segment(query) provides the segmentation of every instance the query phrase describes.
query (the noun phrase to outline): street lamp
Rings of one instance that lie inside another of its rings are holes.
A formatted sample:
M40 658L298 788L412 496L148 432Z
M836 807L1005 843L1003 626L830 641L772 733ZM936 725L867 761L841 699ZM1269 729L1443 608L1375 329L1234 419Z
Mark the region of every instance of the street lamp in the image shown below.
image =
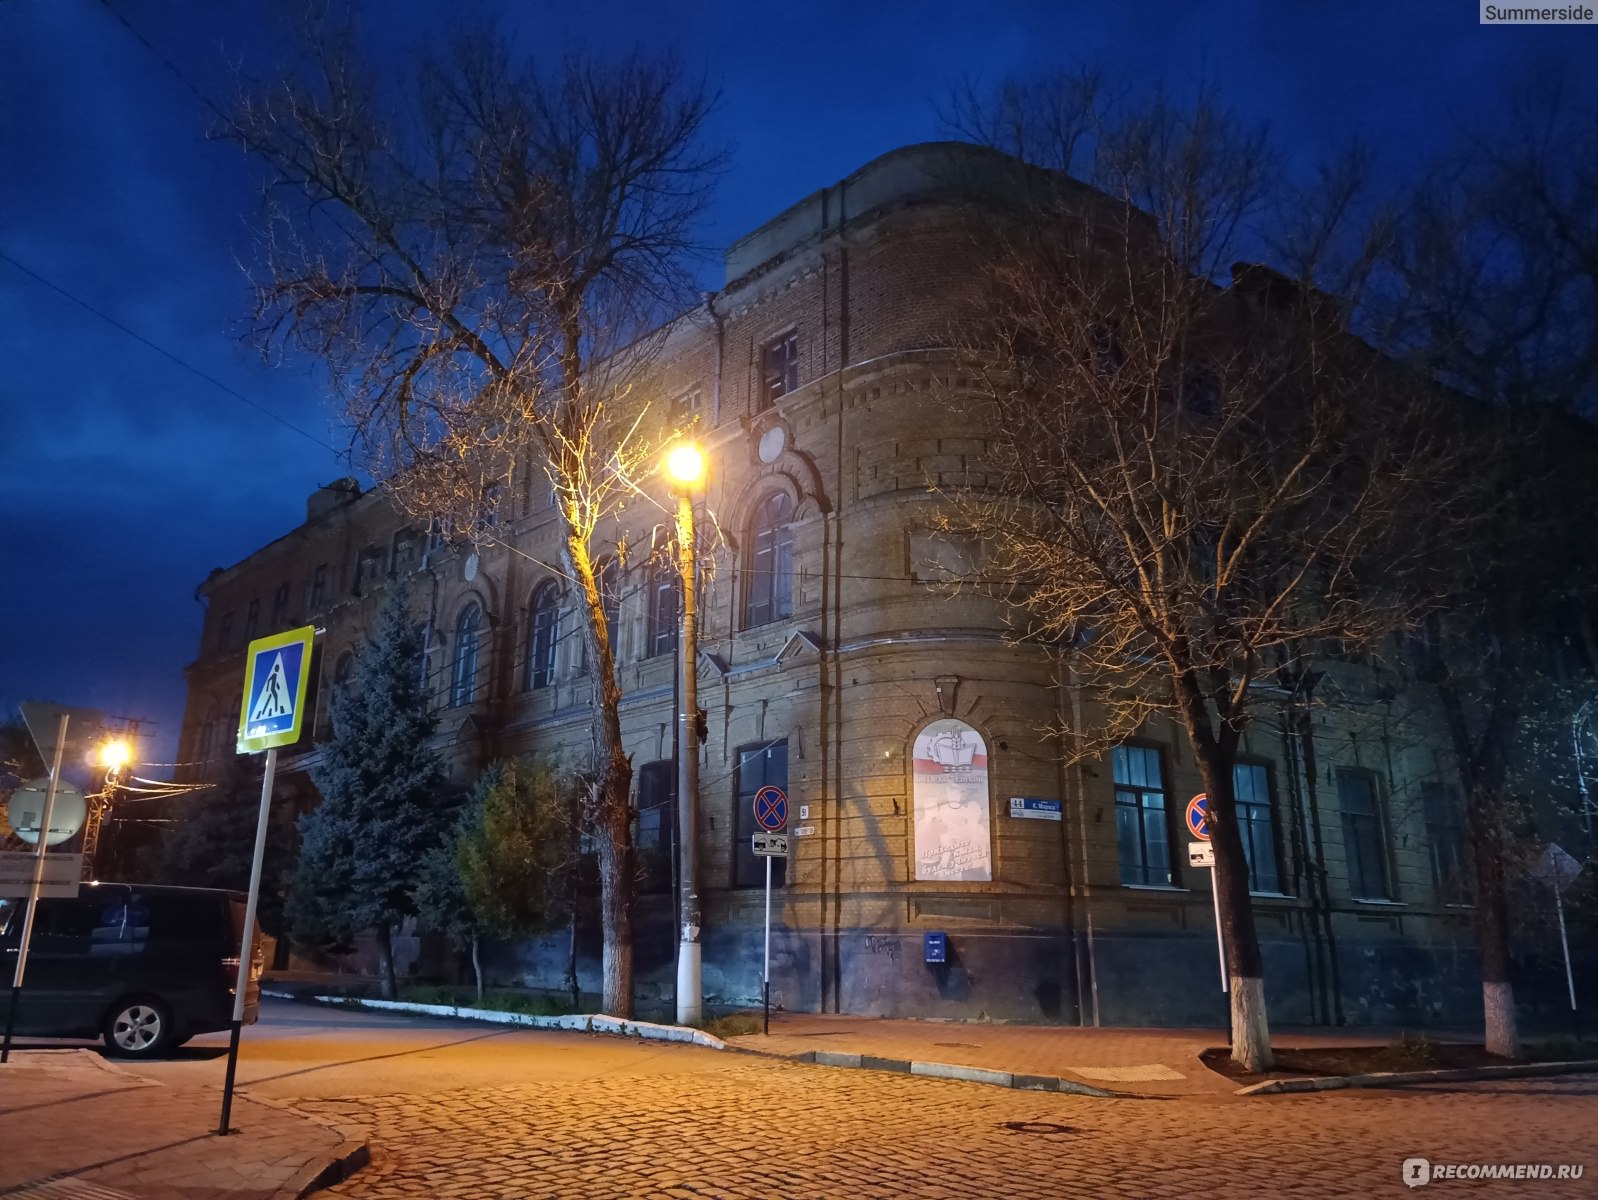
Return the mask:
M700 912L696 883L698 780L696 636L696 553L693 504L694 494L702 487L705 465L703 452L693 443L675 444L666 455L665 468L678 498L677 523L677 551L681 588L679 641L678 752L677 804L679 861L679 935L676 1001L678 1025L697 1025L702 1019Z
M99 748L98 756L100 765L111 773L118 772L131 761L131 749L124 739L113 739L102 744Z

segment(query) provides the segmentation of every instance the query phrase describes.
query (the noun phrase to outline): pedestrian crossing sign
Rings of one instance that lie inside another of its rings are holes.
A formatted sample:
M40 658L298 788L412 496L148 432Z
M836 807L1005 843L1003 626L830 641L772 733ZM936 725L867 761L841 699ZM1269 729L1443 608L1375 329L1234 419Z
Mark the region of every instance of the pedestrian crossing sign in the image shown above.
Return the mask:
M297 742L301 735L314 631L313 627L303 627L252 641L248 649L237 749L239 753L252 753Z

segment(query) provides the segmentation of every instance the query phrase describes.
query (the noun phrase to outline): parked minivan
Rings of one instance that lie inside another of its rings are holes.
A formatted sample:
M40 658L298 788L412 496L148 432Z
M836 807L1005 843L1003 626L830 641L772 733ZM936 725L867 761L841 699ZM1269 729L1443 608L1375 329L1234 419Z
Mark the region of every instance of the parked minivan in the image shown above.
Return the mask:
M103 1038L108 1051L116 1056L156 1058L195 1035L230 1028L246 897L229 891L159 885L85 883L76 898L42 899L33 930L15 1033L20 1036ZM6 1019L26 902L0 900L0 1023ZM257 1020L262 959L261 935L257 926L246 997L245 1023Z

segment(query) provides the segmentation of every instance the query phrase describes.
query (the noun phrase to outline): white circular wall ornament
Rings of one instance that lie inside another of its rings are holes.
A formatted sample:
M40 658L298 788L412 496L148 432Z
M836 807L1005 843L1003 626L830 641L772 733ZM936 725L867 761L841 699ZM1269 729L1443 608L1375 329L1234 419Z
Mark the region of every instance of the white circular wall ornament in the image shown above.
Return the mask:
M474 551L466 556L463 565L463 574L465 582L471 582L475 579L478 572L479 562L479 555Z
M761 434L757 446L758 457L762 463L769 464L775 461L783 452L786 442L786 431L781 425L773 425Z

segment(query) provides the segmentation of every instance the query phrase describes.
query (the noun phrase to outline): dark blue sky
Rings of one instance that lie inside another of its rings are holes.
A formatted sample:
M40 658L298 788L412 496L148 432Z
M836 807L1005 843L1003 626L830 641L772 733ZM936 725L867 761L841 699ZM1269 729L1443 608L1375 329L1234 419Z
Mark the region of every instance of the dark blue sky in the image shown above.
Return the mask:
M733 148L706 238L719 246L885 150L938 135L934 106L950 81L1094 64L1141 87L1164 81L1180 92L1208 77L1242 113L1269 120L1283 142L1311 153L1357 133L1374 144L1391 179L1445 145L1458 127L1491 120L1505 84L1545 57L1598 66L1598 29L1478 26L1474 0L1321 4L1248 2L812 3L505 3L499 10L522 43L543 53L630 43L675 48L719 85L723 99L713 132ZM8 568L0 601L0 708L31 697L92 706L156 721L147 759L171 763L183 700L182 666L194 656L202 615L192 593L213 566L230 564L301 521L307 492L348 470L332 455L0 260L0 520ZM0 250L264 408L338 446L336 407L304 364L268 365L239 338L249 299L242 270L256 198L251 170L234 149L206 141L203 103L113 15L108 3L208 96L226 97L235 67L251 75L270 71L272 35L261 0L12 0L0 5ZM451 5L394 0L381 6L386 38L426 34Z

